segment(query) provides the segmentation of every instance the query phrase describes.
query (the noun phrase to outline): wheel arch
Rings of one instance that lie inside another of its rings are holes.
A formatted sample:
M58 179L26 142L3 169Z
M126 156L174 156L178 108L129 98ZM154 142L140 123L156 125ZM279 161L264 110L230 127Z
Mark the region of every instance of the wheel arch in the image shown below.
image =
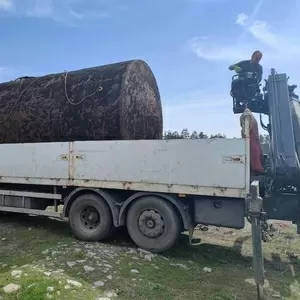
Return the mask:
M119 220L118 216L119 214L119 210L115 204L115 203L109 193L106 192L102 190L94 188L77 188L71 192L64 200L63 213L63 217L67 218L69 215L70 208L73 202L80 196L86 194L94 194L99 196L106 202L110 209L112 215L114 226L117 227L119 226Z
M167 201L172 204L175 209L179 214L181 217L182 223L185 230L188 230L192 224L190 216L188 212L188 206L186 206L182 204L173 197L171 196L173 195L169 195L158 193L154 193L138 192L131 196L125 201L120 210L118 222L120 226L124 226L125 225L125 221L128 210L133 202L137 201L140 198L147 196L154 196Z

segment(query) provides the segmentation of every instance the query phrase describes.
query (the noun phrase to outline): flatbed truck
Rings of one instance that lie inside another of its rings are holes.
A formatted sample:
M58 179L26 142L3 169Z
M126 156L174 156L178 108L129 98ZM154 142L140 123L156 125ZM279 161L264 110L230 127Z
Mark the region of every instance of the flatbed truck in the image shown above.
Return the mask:
M193 229L198 223L236 228L243 228L245 221L245 199L249 193L250 180L249 163L249 138L235 138L233 139L187 140L147 140L125 141L85 141L54 143L0 144L0 155L4 158L0 162L0 211L68 218L73 233L79 238L86 241L98 241L108 236L114 227L126 226L132 239L139 247L156 252L166 251L176 243L181 232ZM54 206L54 212L45 209L49 206ZM58 211L58 205L63 205L63 212Z
M75 236L84 241L101 241L112 233L114 228L126 227L134 243L141 248L158 253L166 251L175 245L182 232L189 231L190 242L192 242L193 231L197 224L202 224L241 229L245 226L245 218L252 224L253 262L258 299L263 299L264 269L262 247L263 234L267 227L266 219L288 220L295 223L300 234L300 147L300 106L299 97L294 93L295 85L289 87L287 74L277 74L273 68L261 95L256 86L251 89L252 74L240 75L232 80L233 113L241 113L246 109L268 116L269 124L260 123L270 136L269 153L264 160L264 173L254 174L251 169L251 144L260 142L251 140L251 116L244 115L242 127L244 132L241 138L181 140L70 141L66 142L15 144L0 144L0 211L66 218ZM48 206L54 206L54 212L47 210ZM58 205L63 205L63 212L58 211Z

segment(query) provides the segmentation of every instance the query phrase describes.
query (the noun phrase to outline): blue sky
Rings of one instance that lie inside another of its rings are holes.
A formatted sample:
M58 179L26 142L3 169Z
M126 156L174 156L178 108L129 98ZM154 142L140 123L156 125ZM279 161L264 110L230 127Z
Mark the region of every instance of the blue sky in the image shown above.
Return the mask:
M231 136L240 136L240 130L238 116L233 115L231 98L229 92L232 73L228 69L229 64L249 58L254 50L262 50L264 55L262 62L265 79L273 66L278 72L287 72L293 83L299 83L300 51L299 29L300 23L300 0L288 0L284 2L277 0L139 0L0 0L0 23L1 33L0 62L0 82L26 75L39 75L67 70L72 70L131 59L143 59L150 65L158 82L164 110L164 129L179 130L183 128L211 133L221 132Z

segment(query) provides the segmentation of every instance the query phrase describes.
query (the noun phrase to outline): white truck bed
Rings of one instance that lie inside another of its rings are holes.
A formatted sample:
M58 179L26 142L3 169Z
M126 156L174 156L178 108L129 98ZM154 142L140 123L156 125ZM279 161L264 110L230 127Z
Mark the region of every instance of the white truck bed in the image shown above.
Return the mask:
M236 139L178 140L150 140L128 141L96 141L53 143L19 144L0 144L0 183L44 184L49 185L94 187L118 189L186 194L232 197L244 198L249 190L249 160L247 139Z

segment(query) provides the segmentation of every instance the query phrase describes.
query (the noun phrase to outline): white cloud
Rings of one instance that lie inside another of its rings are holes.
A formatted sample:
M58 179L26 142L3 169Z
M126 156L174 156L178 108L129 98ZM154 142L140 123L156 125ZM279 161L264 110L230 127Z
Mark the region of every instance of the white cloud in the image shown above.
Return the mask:
M0 12L5 13L9 13L13 16L20 16L34 18L44 18L53 20L57 22L72 25L77 21L86 19L95 18L99 19L109 17L113 13L120 11L125 8L114 1L80 0L0 0Z
M287 56L291 55L298 58L300 57L300 45L299 41L297 37L291 36L288 33L284 34L276 33L276 29L271 27L267 22L263 21L258 21L254 20L252 24L246 25L245 24L246 28L253 37L266 46L270 47L271 50L275 51L279 54L283 56L283 58L287 57Z
M10 11L14 9L14 5L13 0L0 0L0 9L1 9L5 11Z
M239 60L244 59L249 56L249 51L253 45L248 44L244 44L240 47L236 47L234 43L232 44L224 42L221 46L218 41L213 40L208 37L202 37L194 37L188 42L191 49L199 58L207 60L216 62L221 61L232 62L232 59L236 59Z
M223 40L219 37L216 39L209 37L195 37L190 40L189 44L192 50L199 58L207 60L232 62L233 60L248 59L254 50L262 50L264 55L263 60L263 65L274 65L275 59L278 64L291 61L300 58L300 43L298 38L289 34L289 31L285 32L272 26L266 21L253 19L244 13L237 15L236 24L243 29L241 36L245 38L237 43L236 42L236 36L231 39Z
M248 16L246 14L242 13L238 15L237 18L237 19L236 23L242 25L244 25L246 20L248 19Z

